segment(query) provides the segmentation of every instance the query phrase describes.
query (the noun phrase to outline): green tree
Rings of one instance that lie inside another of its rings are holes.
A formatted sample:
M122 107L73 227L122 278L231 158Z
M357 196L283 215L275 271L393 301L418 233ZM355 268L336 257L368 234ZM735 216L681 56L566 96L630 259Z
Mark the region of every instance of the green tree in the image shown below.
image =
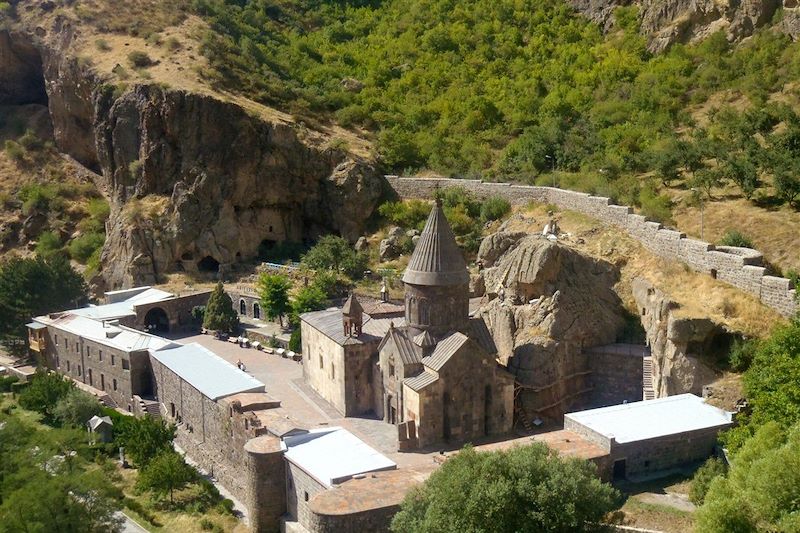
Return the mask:
M391 529L397 532L452 532L473 531L496 532L534 532L599 531L604 529L601 524L606 514L618 507L619 493L596 477L595 467L587 461L561 458L542 444L536 444L513 448L507 451L480 453L468 446L432 474L425 483L409 492L392 522Z
M483 222L499 220L507 215L511 210L511 205L505 198L498 196L492 196L481 202L480 217Z
M308 268L319 270L332 270L336 272L343 272L355 279L360 279L366 266L366 258L361 254L357 253L347 241L340 237L332 235L328 235L321 238L303 257L302 261Z
M0 338L24 338L25 334L24 324L32 317L66 309L75 308L87 300L88 287L82 277L70 265L68 261L58 254L47 259L40 257L34 258L12 258L0 263Z
M327 297L324 291L315 284L313 284L298 290L291 303L291 308L290 323L295 327L299 327L299 318L301 314L313 311L324 309L327 302Z
M115 423L116 440L125 448L125 452L135 465L139 467L144 467L163 450L172 450L172 442L175 436L176 427L161 420L148 417L140 418L126 418L120 423Z
M53 417L63 425L84 428L88 420L94 416L101 414L101 405L94 397L84 392L77 389L72 389L58 401L53 409Z
M291 308L290 307L288 292L291 287L291 283L285 275L279 274L270 274L265 272L259 275L257 283L260 299L267 316L271 320L278 319L281 327L283 327L283 316L287 314Z
M800 524L800 424L796 424L787 431L782 430L777 422L768 422L757 431L734 456L727 475L717 475L711 482L702 505L696 513L695 530L699 533L722 533L768 531L782 532L799 531Z
M164 450L154 457L142 470L137 481L137 486L142 489L148 490L161 497L169 495L170 504L174 504L174 491L183 489L191 482L195 481L198 477L197 472L194 468L187 464L182 456L173 450Z
M692 480L689 495L690 500L696 505L702 505L711 483L717 477L725 475L727 469L724 462L716 457L712 457L705 462L695 473Z
M75 386L73 382L57 373L52 373L44 371L38 371L31 380L29 384L19 396L19 402L22 407L41 413L46 420L53 421L55 418L57 404L75 390Z
M213 331L232 333L238 328L239 322L238 314L234 308L231 298L224 290L222 282L218 282L211 294L205 308L203 316L203 327Z

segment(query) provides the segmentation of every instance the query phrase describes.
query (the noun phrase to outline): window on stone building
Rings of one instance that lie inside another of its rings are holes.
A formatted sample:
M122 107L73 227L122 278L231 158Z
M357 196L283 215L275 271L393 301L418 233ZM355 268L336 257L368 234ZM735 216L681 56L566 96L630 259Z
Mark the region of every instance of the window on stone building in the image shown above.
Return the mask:
M81 348L80 347L80 346L76 340L76 353L80 353Z
M171 402L170 405L170 413L172 418L175 418L176 413L175 404Z
M59 356L56 356L55 361L56 359L56 367L59 368L60 368L60 360Z
M322 369L323 369L323 359L321 354L320 353L319 360L319 368Z
M56 335L54 336L55 346L58 346L58 335Z
M332 380L335 379L335 366L332 362L331 364L331 378Z
M113 379L112 384L113 390L116 391L117 389L117 380L115 379Z
M65 338L65 342L64 340L65 346L65 350L68 350L69 348L69 343L68 339Z
M103 354L102 350L99 350L98 354L98 358L102 363L103 358Z
M389 367L389 375L392 377L396 376L395 375L395 368L394 364L390 364Z
M67 372L69 372L71 371L71 367L69 359L66 363Z
M82 375L82 370L80 365L78 365L77 368L77 375L80 376Z
M309 501L309 495L307 491L304 491L304 501L307 502Z
M101 374L100 376L101 390L104 391L105 391L105 383L104 374Z
M123 371L124 370L129 370L130 368L129 362L127 359L123 358L121 359Z
M115 364L115 356L113 353L111 356L111 365L114 366Z

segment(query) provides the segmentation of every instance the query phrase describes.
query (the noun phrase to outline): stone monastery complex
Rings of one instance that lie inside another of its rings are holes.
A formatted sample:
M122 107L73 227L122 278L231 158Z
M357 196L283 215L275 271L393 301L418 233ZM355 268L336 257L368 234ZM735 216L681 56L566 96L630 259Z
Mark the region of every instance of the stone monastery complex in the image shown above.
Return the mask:
M638 361L640 386L625 393L630 401L609 401L615 394L586 396L580 409L548 422L547 430L538 431L519 411L516 376L501 363L494 340L484 319L470 314L469 273L440 205L433 208L402 279L405 292L403 305L351 295L343 306L302 315L302 354L298 362L265 351L249 350L202 335L191 337L191 309L208 301L208 293L177 295L146 287L108 293L104 304L39 316L28 324L30 348L48 368L68 376L109 405L133 415L161 417L178 425L176 445L229 491L243 508L252 531L338 532L385 531L408 489L421 482L465 442L483 451L542 441L562 455L593 460L604 480L654 472L706 458L712 453L718 432L732 424L732 414L712 406L691 393L645 400L641 388L641 357L605 350L607 364L596 386L623 381L629 366L613 360ZM243 315L254 303L235 297L234 305ZM234 359L246 359L247 372L233 363Z

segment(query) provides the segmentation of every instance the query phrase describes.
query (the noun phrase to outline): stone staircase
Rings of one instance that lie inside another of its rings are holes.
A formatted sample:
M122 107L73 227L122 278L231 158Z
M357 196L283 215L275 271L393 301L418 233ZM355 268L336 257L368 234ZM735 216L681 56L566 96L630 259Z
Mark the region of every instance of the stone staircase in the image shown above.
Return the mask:
M531 420L523 406L517 404L515 407L516 416L518 423L521 423L526 432L530 432L532 433L535 429L531 421Z
M162 417L160 410L160 406L159 402L155 400L142 398L138 396L134 396L135 400L137 400L140 412L156 419L161 419Z
M650 400L655 398L655 392L653 387L652 364L652 357L643 357L643 400Z

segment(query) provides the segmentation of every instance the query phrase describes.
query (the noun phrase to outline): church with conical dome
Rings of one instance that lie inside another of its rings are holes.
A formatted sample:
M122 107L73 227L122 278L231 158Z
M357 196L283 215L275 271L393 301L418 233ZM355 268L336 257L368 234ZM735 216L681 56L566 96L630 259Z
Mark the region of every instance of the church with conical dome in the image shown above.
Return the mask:
M376 416L397 427L399 448L405 450L423 448L442 443L459 444L510 432L513 424L514 378L496 360L496 348L483 319L469 317L469 275L463 255L456 242L441 205L438 201L431 212L402 279L405 289L404 309L366 309L352 294L342 308L303 314L302 321L304 379L308 384L345 416Z

